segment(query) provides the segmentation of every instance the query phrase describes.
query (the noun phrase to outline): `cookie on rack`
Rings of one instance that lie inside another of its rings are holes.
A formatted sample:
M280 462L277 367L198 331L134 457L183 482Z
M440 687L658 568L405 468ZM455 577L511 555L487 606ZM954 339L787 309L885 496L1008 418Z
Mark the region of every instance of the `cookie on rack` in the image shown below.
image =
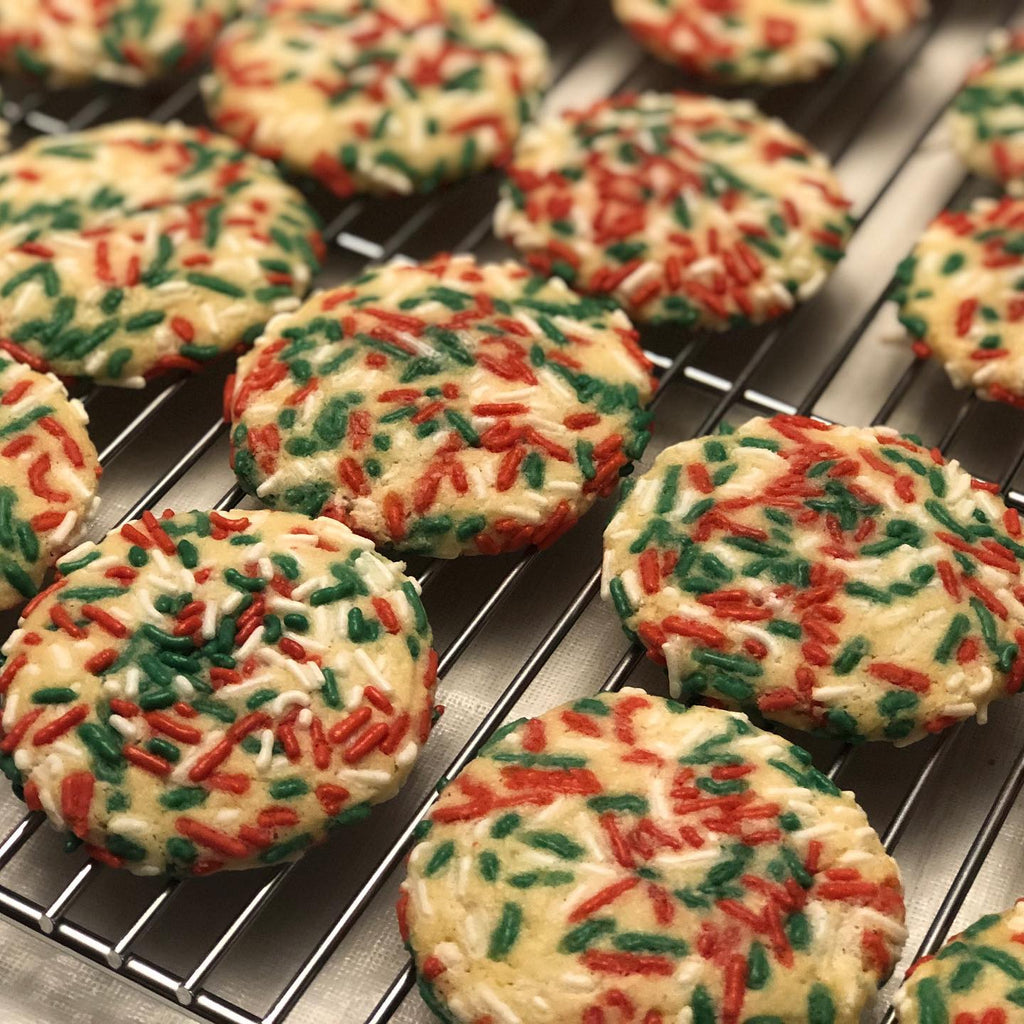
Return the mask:
M756 82L776 84L809 80L861 57L867 49L882 39L903 32L928 13L928 0L764 0L739 0L723 3L700 0L612 0L617 17L655 55L690 72L731 83Z
M55 86L79 85L98 80L133 86L191 68L205 56L222 26L240 11L240 0L104 0L50 0L38 4L21 0L0 0L0 69L7 73L38 77Z
M57 377L41 374L9 358L0 340L0 610L10 608L34 596L54 559L74 544L97 503L97 482L100 471L96 450L87 432L88 417L80 401L71 399Z
M517 144L495 216L495 230L541 271L557 273L583 292L613 296L634 319L722 329L774 319L817 292L843 254L852 229L849 204L826 158L780 121L763 116L751 103L696 95L645 92L606 99L583 111L552 117L528 127Z
M665 450L630 492L606 530L603 587L629 634L638 637L655 660L667 665L672 696L688 701L704 698L779 722L851 741L870 739L907 743L973 716L984 720L989 702L1020 689L1024 673L1024 539L1018 514L960 467L889 428L833 427L801 416L752 419L733 433L684 441Z
M59 580L33 602L5 646L0 686L4 695L0 764L29 804L84 841L91 856L137 873L198 873L260 866L297 858L336 826L366 817L371 805L392 797L408 774L430 729L437 659L416 584L341 523L272 511L184 513L156 518L151 512L111 533L98 545L85 543L59 562Z
M470 255L443 255L423 264L395 261L369 271L349 285L315 295L298 311L272 321L252 352L243 357L225 398L231 416L235 471L243 488L272 506L336 517L360 534L397 549L442 557L506 551L555 541L628 470L649 440L650 366L625 315L600 301L577 296L559 279L544 281L516 263L478 264Z
M991 37L985 56L970 72L961 90L953 101L947 122L954 146L965 163L975 172L1003 183L1024 177L1024 47L1024 31L1000 30Z
M894 297L899 306L901 322L916 340L915 349L941 361L955 386L973 388L980 396L1024 406L1024 296L1019 287L1024 274L1024 200L1007 197L999 199L978 199L965 210L943 212L933 221L899 269Z
M952 938L934 955L919 959L908 972L906 981L893 999L900 1024L927 1024L946 1020L952 1024L1007 1024L1021 1019L1024 1000L1024 902L1019 900L1006 912L986 915Z
M900 874L850 793L842 793L810 763L810 754L752 726L744 716L710 708L685 708L635 689L577 701L505 727L441 794L411 855L399 902L399 919L427 1003L444 1022L505 1021L765 1022L782 1020L858 1024L861 1010L893 968L906 934Z
M207 107L214 122L253 150L280 161L293 170L312 175L337 194L421 192L503 161L524 122L529 118L549 77L546 49L540 38L505 11L485 0L275 0L266 12L243 17L222 34L215 51L213 72L204 82Z
M270 164L241 150L233 140L178 123L162 124L131 120L55 138L39 138L0 159L0 320L5 334L46 367L62 375L89 377L106 384L142 386L146 378L173 369L195 370L216 355L254 337L273 314L296 307L318 265L320 242L315 215L295 189L285 183Z

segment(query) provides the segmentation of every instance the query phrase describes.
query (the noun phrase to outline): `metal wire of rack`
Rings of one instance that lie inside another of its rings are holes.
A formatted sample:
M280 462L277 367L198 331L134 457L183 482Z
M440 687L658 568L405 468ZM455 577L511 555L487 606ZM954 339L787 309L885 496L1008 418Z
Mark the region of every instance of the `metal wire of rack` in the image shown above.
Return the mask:
M596 689L662 682L626 642L597 598L602 511L596 510L552 550L497 558L414 564L439 641L441 691L449 710L401 796L299 863L244 875L184 882L131 878L60 850L60 839L9 796L0 800L0 917L160 997L195 1019L223 1024L269 1024L320 1019L426 1021L429 1014L410 993L413 971L396 937L389 907L415 827L435 799L434 782L461 769L502 721ZM822 295L779 326L719 340L661 329L645 332L644 343L658 370L657 430L648 459L662 446L756 414L799 412L841 422L883 422L917 432L980 476L997 481L1011 502L1024 508L1024 415L951 390L941 370L883 342L893 329L884 299L896 263L928 220L945 204L969 199L984 186L965 176L937 127L958 82L991 30L1024 12L1021 0L938 0L932 21L818 86L777 90L753 97L828 151L854 200L860 224L848 256ZM905 957L934 950L970 906L977 880L1021 810L1016 802L1024 781L1024 719L1014 710L993 709L992 743L969 723L903 751L847 748L798 736L830 776L855 790L891 850L907 865L911 937ZM216 412L225 365L128 395L99 388L84 394L105 471L97 536L151 506L231 508L242 499L227 468L227 431ZM318 284L329 285L397 252L421 258L443 249L472 250L485 259L510 255L489 231L496 175L485 175L425 199L338 202L310 188L310 198L323 213L330 260ZM619 89L694 86L654 63L614 24L603 0L523 0L512 5L550 40L556 76L549 103L554 108L581 104ZM58 134L125 115L204 122L195 80L165 90L72 92L47 96L11 82L5 107L16 141L39 134ZM988 887L1001 908L1024 878L1016 866ZM955 837L946 833L927 809L951 801L961 821ZM966 755L975 757L972 779L957 770ZM893 1019L883 997L875 1019Z

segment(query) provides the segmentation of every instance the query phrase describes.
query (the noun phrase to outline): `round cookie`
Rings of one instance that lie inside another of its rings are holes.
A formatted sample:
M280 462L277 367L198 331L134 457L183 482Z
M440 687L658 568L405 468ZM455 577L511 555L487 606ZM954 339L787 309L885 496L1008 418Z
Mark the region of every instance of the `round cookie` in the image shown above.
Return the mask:
M926 0L760 0L733 0L711 3L706 0L612 0L616 15L648 49L661 59L694 73L734 83L755 81L772 84L805 81L860 57L875 42L903 31L929 12Z
M65 86L101 80L132 86L190 68L205 56L221 26L240 11L239 0L91 0L47 0L38 4L21 0L0 0L0 69L8 73L25 74L45 79L50 85Z
M629 634L638 636L655 660L667 665L672 695L688 701L703 697L793 726L852 741L868 739L910 742L976 714L983 721L989 701L1019 690L1024 676L1024 540L1018 514L956 464L887 428L831 427L802 417L753 418L733 434L689 440L666 449L630 492L606 530L603 586Z
M988 914L951 939L935 955L919 959L907 973L907 980L893 999L900 1024L923 1024L946 1020L957 1024L1009 1024L1021 1020L1024 998L1024 901L1019 901L1003 914Z
M612 295L634 319L723 329L777 317L817 291L842 255L853 226L847 202L826 158L778 120L765 117L748 101L727 101L704 95L644 93L602 100L583 112L568 113L527 127L517 145L495 216L495 230L541 271L558 273L583 292Z
M954 147L967 165L976 173L1004 182L1024 177L1024 44L1024 31L1001 30L991 37L985 56L970 72L961 90L953 101L947 120Z
M159 520L148 512L95 544L82 545L59 562L60 579L33 602L3 649L0 689L4 694L0 766L32 809L43 809L54 823L71 831L98 860L142 874L207 872L260 866L295 859L337 825L364 818L372 805L396 794L430 731L437 660L415 582L336 521L267 511L166 513Z
M941 361L956 387L972 387L983 397L1024 405L1024 298L1019 287L1024 274L1024 200L1005 197L1001 199L978 199L965 211L945 211L935 219L899 269L893 295L899 306L901 322L919 343L914 348Z
M278 0L265 15L244 16L222 35L215 50L213 74L204 81L207 106L214 122L249 147L297 171L313 175L336 194L422 192L505 160L522 125L530 116L549 77L546 50L541 38L487 0L340 0L330 1Z
M635 689L584 699L505 727L442 793L413 852L398 906L403 933L413 955L424 1000L448 1024L479 1021L660 1022L822 1022L858 1024L861 1009L893 967L906 934L900 874L850 793L842 793L810 764L810 754L754 727L744 716L704 707L688 709Z
M515 263L478 265L470 255L437 257L424 265L397 261L369 271L350 285L313 296L298 312L273 320L253 351L244 356L225 396L232 420L233 465L243 488L272 506L337 517L358 533L401 550L444 557L549 545L600 497L609 492L647 445L649 416L643 408L653 392L648 365L626 316L598 301L578 297L560 280L543 281Z
M100 470L95 449L86 430L88 417L79 400L70 400L62 383L54 376L41 374L8 357L0 340L0 610L10 608L35 595L46 572L58 555L73 545L98 502L96 495Z
M232 140L177 123L124 121L54 139L43 137L0 159L0 331L61 375L86 376L108 384L142 386L144 378L172 369L196 370L205 361L255 336L272 314L296 307L318 265L320 243L315 216L297 191L281 180L272 166L240 149Z

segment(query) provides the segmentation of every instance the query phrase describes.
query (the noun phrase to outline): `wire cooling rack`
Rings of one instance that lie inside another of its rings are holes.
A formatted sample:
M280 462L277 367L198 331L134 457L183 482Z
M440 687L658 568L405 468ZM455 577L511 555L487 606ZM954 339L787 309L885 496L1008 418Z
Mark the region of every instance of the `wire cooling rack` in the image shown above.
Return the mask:
M664 679L623 638L612 615L597 598L604 507L595 510L549 552L447 563L414 561L441 654L439 697L448 709L401 796L292 866L182 882L135 878L62 851L62 838L5 792L0 804L0 917L94 965L67 964L65 985L86 985L107 1009L93 1020L150 1021L116 977L163 997L159 1020L188 1016L221 1024L272 1024L321 1020L426 1022L391 910L414 827L430 808L438 779L460 770L501 722L598 690L636 683L663 693ZM980 194L987 187L965 175L940 129L942 113L989 32L1024 12L1021 0L937 0L933 20L822 83L753 95L767 111L782 116L832 157L861 221L847 257L822 293L780 326L716 339L663 328L646 332L643 341L659 372L656 431L645 465L663 446L754 415L796 411L844 423L886 423L921 435L1024 506L1024 413L953 391L940 367L914 360L906 344L891 344L895 323L885 298L896 265L937 210ZM934 949L951 929L986 910L1003 908L1024 888L1024 808L1016 804L1024 779L1024 721L1020 699L994 706L990 725L965 724L907 749L845 747L800 736L824 771L856 793L906 875L910 936L901 972L914 955ZM105 471L95 537L149 507L232 507L241 499L227 465L227 430L219 418L219 390L230 367L224 359L197 378L167 381L135 393L102 388L83 394ZM510 255L489 231L498 178L491 173L425 198L340 202L313 189L330 255L318 285L334 285L370 262L399 253L421 259L441 250L472 250L485 259ZM583 104L620 89L694 87L673 70L653 63L614 22L604 0L522 0L511 5L539 29L552 47L556 79L547 104L554 109ZM151 90L38 93L14 82L4 85L15 145L37 134L59 134L128 115L205 123L195 79ZM40 1020L26 1009L31 994L6 992L5 1021ZM873 1019L889 1021L893 980L877 1003ZM56 950L40 945L26 952L42 965Z

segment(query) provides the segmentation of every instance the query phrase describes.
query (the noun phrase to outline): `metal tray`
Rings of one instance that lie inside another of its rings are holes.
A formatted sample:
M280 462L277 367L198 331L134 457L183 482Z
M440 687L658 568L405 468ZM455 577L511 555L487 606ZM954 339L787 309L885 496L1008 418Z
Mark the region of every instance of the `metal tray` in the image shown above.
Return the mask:
M605 505L546 553L415 564L442 657L440 697L447 710L401 796L291 867L176 883L129 876L62 852L62 839L4 790L0 805L0 1021L159 1022L194 1019L230 1024L430 1020L416 993L391 910L413 826L429 806L437 779L461 768L500 722L628 681L664 693L662 673L629 648L612 614L596 597ZM894 319L884 300L896 265L936 212L987 187L965 176L943 133L940 116L990 31L1024 10L1021 0L937 0L931 21L822 83L753 94L763 107L806 134L833 158L861 221L847 257L823 292L779 327L711 338L668 329L645 332L644 342L660 371L656 433L645 464L665 445L759 413L796 410L845 423L883 422L919 434L1024 505L1024 414L953 391L940 367L915 361L906 345L892 344ZM852 750L800 736L820 766L857 795L903 868L911 935L897 978L916 953L933 949L950 930L1024 892L1024 806L1016 801L1024 779L1024 702L995 704L988 726L968 723L902 751L875 744ZM105 471L95 537L147 507L231 507L239 498L229 468L218 394L230 362L224 359L196 378L161 382L136 393L101 388L84 394ZM510 255L489 230L498 177L490 173L425 198L340 202L312 188L309 195L323 216L330 259L317 284L329 286L394 253L421 258L442 250L472 250L485 259ZM580 105L623 88L701 87L647 57L613 20L605 0L519 0L511 5L549 39L557 73L548 108ZM14 143L128 116L205 121L195 79L144 90L85 90L46 95L13 82L4 84ZM895 977L869 1015L884 1020Z

